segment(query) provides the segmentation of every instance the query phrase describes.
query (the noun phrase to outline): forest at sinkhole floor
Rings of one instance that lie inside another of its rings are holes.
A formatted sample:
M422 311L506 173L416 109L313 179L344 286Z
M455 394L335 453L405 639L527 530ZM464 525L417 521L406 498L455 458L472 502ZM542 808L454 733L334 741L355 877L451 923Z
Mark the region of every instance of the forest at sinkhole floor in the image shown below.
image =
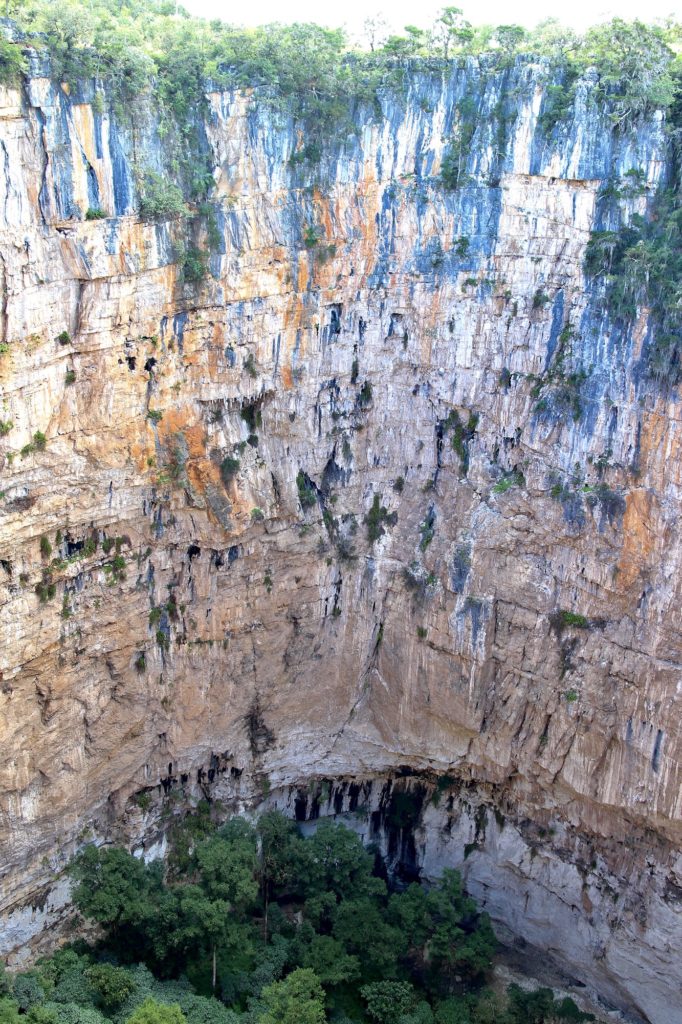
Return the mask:
M326 1024L555 1024L593 1020L569 998L556 999L548 987L527 991L512 983L503 994L489 987L498 945L489 918L463 890L459 874L448 869L431 888L415 883L394 891L378 853L364 848L356 833L331 821L322 822L310 837L302 837L296 825L277 812L267 812L254 824L238 817L219 827L212 822L208 803L172 829L169 859L147 864L120 848L88 846L72 865L74 904L100 937L88 944L82 938L15 976L0 972L0 1024Z

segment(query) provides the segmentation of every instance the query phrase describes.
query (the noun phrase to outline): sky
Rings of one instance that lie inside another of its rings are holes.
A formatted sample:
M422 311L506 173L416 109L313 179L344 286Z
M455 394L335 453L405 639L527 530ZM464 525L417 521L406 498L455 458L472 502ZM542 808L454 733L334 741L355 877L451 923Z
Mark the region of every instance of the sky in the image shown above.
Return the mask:
M181 0L184 7L195 14L210 18L218 17L230 23L252 26L272 22L311 21L332 27L345 26L352 34L359 33L365 18L381 14L394 31L399 31L406 23L428 28L432 24L438 11L449 2L462 8L466 17L473 23L507 24L516 23L531 27L549 16L557 16L561 22L579 30L614 16L650 21L672 14L679 20L682 16L682 0L573 0L556 7L542 0L478 0L474 3L458 0L372 0L345 0L341 3L323 4L318 0L242 0L239 4L225 0Z

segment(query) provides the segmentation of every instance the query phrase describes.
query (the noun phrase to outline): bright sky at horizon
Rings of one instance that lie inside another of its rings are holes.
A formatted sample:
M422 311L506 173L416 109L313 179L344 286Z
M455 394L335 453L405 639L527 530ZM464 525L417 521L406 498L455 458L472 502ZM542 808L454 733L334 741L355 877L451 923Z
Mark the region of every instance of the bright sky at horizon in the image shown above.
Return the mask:
M322 5L319 0L253 0L237 5L221 0L181 0L183 6L194 14L210 18L218 17L227 22L249 26L278 22L309 21L332 27L345 26L351 34L359 33L366 18L382 15L393 31L400 31L406 23L428 28L449 0L423 0L418 5L412 0L353 0L347 0L342 6ZM556 16L564 23L578 30L616 16L626 19L639 18L648 22L671 15L681 19L680 0L634 0L575 0L570 4L562 5L559 11L547 4L547 0L517 0L513 3L503 0L477 0L475 5L459 0L465 16L474 24L520 24L531 27L550 16Z

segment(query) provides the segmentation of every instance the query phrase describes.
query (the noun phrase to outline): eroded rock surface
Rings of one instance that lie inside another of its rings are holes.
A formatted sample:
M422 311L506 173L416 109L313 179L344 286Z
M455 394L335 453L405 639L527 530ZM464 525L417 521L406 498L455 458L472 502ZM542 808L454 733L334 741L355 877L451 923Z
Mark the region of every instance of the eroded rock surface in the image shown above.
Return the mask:
M679 402L648 385L642 367L648 315L624 338L600 312L598 292L582 273L585 245L599 217L598 189L636 168L652 188L664 175L665 144L660 116L623 135L589 102L591 82L579 87L573 119L546 141L537 127L544 69L522 65L497 78L471 63L450 77L414 74L406 99L386 99L382 118L331 144L317 169L288 163L300 142L290 124L245 96L212 93L205 135L213 157L219 242L203 283L183 284L176 261L182 222L140 222L135 167L162 166L163 144L152 122L136 132L36 74L25 93L3 91L0 105L1 421L0 543L0 807L2 951L18 953L41 928L65 892L41 897L79 846L93 837L153 844L174 812L205 794L236 808L324 777L375 781L397 770L447 777L439 804L427 803L419 823L424 871L462 862L470 889L514 932L562 957L568 969L618 1004L657 1024L682 1021L681 921L680 683ZM444 192L436 176L461 98L474 91L482 111L460 190ZM622 200L630 212L644 208L644 193ZM103 209L107 218L85 221L87 209Z

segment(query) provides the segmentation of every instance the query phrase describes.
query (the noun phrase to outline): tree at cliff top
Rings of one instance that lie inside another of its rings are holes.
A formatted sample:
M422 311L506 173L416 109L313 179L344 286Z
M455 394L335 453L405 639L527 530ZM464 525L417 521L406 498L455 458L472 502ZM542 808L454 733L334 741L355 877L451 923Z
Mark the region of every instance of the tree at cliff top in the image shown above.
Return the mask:
M207 82L223 87L259 86L261 98L297 116L319 144L331 126L352 129L348 105L359 101L370 106L378 101L381 90L402 83L401 58L425 59L427 67L435 56L460 58L485 53L488 64L506 66L519 54L544 56L583 68L594 65L600 73L606 94L628 94L619 108L619 116L627 117L648 106L670 104L674 51L680 48L680 28L674 22L660 28L618 19L590 30L582 39L550 20L530 32L516 25L472 27L458 7L445 7L430 32L407 25L404 36L391 36L379 46L376 31L371 30L371 51L351 51L343 31L302 24L276 25L246 30L189 16L185 10L166 0L73 0L26 0L13 12L27 40L50 54L54 76L70 82L94 77L107 84L121 111L129 111L151 90L179 123L186 123L198 103L202 103ZM0 69L10 66L0 53Z

